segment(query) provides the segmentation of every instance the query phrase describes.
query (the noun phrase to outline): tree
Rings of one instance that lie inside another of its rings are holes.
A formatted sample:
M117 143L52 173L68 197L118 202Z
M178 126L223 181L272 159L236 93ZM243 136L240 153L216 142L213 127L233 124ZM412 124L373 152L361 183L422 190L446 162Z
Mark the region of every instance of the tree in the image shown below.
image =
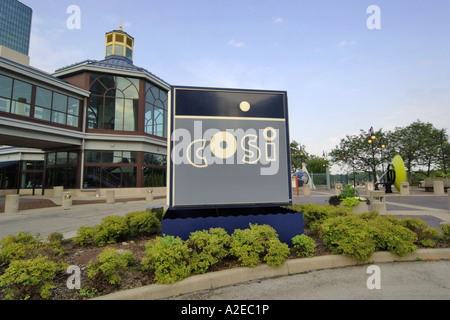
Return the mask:
M361 129L359 135L345 136L347 137L341 140L339 145L329 153L333 163L350 167L354 170L362 171L373 174L374 180L376 180L377 173L377 169L382 163L386 163L391 153L392 148L387 143L385 148L381 148L381 141L386 141L386 134L381 129L373 133L376 138L372 140L369 133Z
M302 168L302 164L305 163L308 158L308 155L306 151L306 147L301 145L297 142L295 140L290 143L290 148L291 168L292 172L296 172L300 169Z
M439 154L442 154L441 149L440 136L441 138L441 130L436 129L431 123L425 123L418 120L405 127L397 127L389 136L389 141L394 149L402 158L408 173L409 182L411 183L411 175L414 167L424 165L427 169L427 175L430 176L432 167L439 162Z
M306 167L308 171L308 172L319 173L325 173L326 171L326 166L330 165L329 164L328 161L323 159L323 157L321 157L314 155L310 155L308 160L306 162Z

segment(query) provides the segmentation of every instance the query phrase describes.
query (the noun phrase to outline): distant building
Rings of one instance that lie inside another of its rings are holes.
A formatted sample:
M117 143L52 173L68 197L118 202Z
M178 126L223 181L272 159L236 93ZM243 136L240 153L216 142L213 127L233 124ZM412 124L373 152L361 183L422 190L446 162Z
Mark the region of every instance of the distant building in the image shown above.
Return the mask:
M0 56L2 56L12 60L18 59L21 64L29 64L29 49L32 15L32 10L31 8L16 0L2 0L0 3Z

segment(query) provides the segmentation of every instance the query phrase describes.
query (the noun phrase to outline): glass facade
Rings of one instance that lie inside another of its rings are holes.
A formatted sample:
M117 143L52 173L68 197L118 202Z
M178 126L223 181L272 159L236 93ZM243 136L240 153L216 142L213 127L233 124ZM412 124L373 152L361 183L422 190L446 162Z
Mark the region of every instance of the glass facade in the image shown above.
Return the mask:
M90 73L90 87L91 95L88 102L88 118L87 125L89 129L97 129L121 131L137 131L138 127L139 88L139 80L137 79L105 74Z
M61 151L57 152L51 152L47 153L46 158L46 187L59 186L63 186L67 189L72 188L76 188L77 186L78 151Z
M83 188L118 188L137 187L138 174L142 174L142 187L158 187L166 185L166 156L157 154L147 153L142 153L145 165L141 166L138 165L138 152L122 151L85 151L85 164Z
M144 128L145 132L156 136L163 137L167 137L167 105L168 97L167 92L149 83L146 83L145 110L145 123Z
M44 168L44 161L22 161L22 166L21 175L22 175L20 188L24 189L37 188L42 188L42 184Z
M32 13L32 9L29 7L16 0L0 0L0 44L28 56L29 48Z
M166 173L167 159L166 155L155 154L149 153L144 153L143 183L143 187L157 187L166 186Z
M0 74L0 111L4 112L29 117L78 128L81 108L81 100L46 89ZM33 97L33 87L35 87L35 94ZM34 106L34 110L30 107Z
M88 110L87 129L95 129L138 132L138 121L144 121L144 132L152 135L167 138L168 96L168 92L156 86L146 82L145 87L145 115L143 120L139 120L139 81L138 79L106 74L90 73L90 87L91 95L88 101Z
M35 103L34 118L38 119L75 127L78 127L79 123L80 105L81 101L77 99L39 87L36 87L36 98Z

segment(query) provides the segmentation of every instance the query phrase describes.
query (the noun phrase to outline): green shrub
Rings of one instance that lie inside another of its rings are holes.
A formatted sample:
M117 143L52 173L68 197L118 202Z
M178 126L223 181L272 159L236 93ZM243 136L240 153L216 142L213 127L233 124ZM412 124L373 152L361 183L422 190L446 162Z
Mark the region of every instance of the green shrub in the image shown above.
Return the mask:
M116 250L112 248L106 248L103 252L99 254L98 258L94 261L90 262L87 267L89 277L107 281L107 283L113 285L121 283L121 278L120 273L126 270L130 265L134 263L134 258L131 252L126 252L121 254Z
M74 243L75 243L83 247L90 245L92 245L94 241L95 227L87 226L82 225L77 231L77 236L76 236L72 239Z
M339 206L341 202L341 200L339 196L335 195L336 196L331 196L328 201L329 204L335 206Z
M426 227L422 229L418 237L419 244L425 247L435 247L436 243L434 242L441 239L441 235L438 228L434 228L429 226L426 226Z
M356 194L356 190L350 185L346 185L342 191L341 191L339 195L340 199L344 199L350 197L354 197Z
M296 251L298 256L301 257L306 257L310 258L314 257L316 243L315 242L312 238L304 234L301 234L296 236L292 238L293 249Z
M174 282L179 281L189 276L191 271L191 267L189 263L191 256L192 249L187 246L186 242L178 237L168 236L167 235L150 241L146 245L146 250L144 254L145 255L141 262L144 270L154 270L156 282L162 284L174 283Z
M417 240L419 244L425 247L433 247L437 244L434 242L442 238L438 228L433 228L427 225L425 221L424 221L419 218L405 218L401 220L401 224L405 227L414 232L417 236Z
M289 256L290 250L287 244L283 243L277 238L273 238L268 241L266 252L263 259L267 264L268 265L272 267L278 267L282 265L286 260L287 257Z
M352 213L344 207L329 205L322 205L311 203L306 204L296 204L289 208L299 212L302 212L303 214L305 226L309 228L314 232L318 231L320 224L327 219L332 218L338 216L345 216Z
M278 266L284 262L289 253L289 249L287 245L280 242L277 233L272 227L265 225L250 224L250 228L242 230L237 228L232 235L231 240L231 246L230 253L238 258L244 266L250 267L254 267L259 264L264 260L271 266Z
M398 224L394 223L388 219L384 219L384 217L377 216L367 220L368 228L371 233L373 238L376 243L376 250L388 250L393 253L402 256L410 253L416 250L416 246L414 244L417 240L416 234L410 230Z
M40 246L41 240L38 234L36 237L28 233L23 232L19 232L18 235L9 235L0 240L1 251L0 254L0 260L4 263L9 263L14 260L32 257Z
M426 227L426 223L422 220L419 218L403 218L405 219L401 219L401 223L403 226L416 233L419 233L421 230L422 229Z
M325 245L334 253L343 254L349 256L358 261L364 262L368 260L375 250L387 250L398 255L405 255L416 250L414 243L418 237L410 230L392 222L388 219L375 215L353 215L340 216L326 220L320 227L320 236L323 240Z
M51 289L54 287L53 280L57 272L60 268L57 263L50 261L45 257L41 256L33 259L19 260L12 261L1 277L0 275L0 286L6 287L2 291L6 294L5 299L22 299L26 300L38 293L44 299L51 297Z
M50 258L55 257L61 257L66 251L66 247L62 244L63 238L63 234L61 233L52 233L47 236L47 241L43 246L43 248L42 253Z
M367 223L362 219L357 219L353 216L340 216L335 218L327 219L320 227L320 236L323 240L325 245L335 254L341 254L349 256L358 261L366 261L372 255L376 248L375 242L374 242L370 233L366 227Z
M95 245L99 246L103 246L107 244L115 243L121 238L125 237L128 233L128 226L126 221L124 217L120 216L109 216L102 219L102 223L96 226L95 229L93 239Z
M192 272L196 274L205 272L213 265L218 263L228 255L231 236L222 228L211 228L209 231L205 230L193 232L187 241L187 245L192 249L192 255L191 262Z
M156 233L160 231L161 227L161 222L158 218L155 212L151 212L143 210L139 211L130 212L125 215L125 219L129 229L130 236L134 237L140 235L151 235Z
M358 205L361 201L357 198L353 197L347 197L343 199L342 198L342 202L345 208L349 210L351 210L354 206Z
M447 242L450 242L450 223L446 223L448 224L444 224L440 225L441 228L443 232L444 236L445 237Z

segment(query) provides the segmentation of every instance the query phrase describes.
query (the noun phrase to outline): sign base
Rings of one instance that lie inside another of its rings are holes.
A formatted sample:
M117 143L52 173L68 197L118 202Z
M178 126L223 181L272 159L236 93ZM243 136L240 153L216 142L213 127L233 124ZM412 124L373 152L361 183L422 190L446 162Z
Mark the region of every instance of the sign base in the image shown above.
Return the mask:
M210 208L169 208L165 214L162 221L162 234L167 235L177 236L186 241L192 232L221 227L231 235L235 229L244 229L249 228L249 224L269 225L277 231L280 241L292 246L291 240L294 236L299 235L304 233L303 214L293 210L277 206L265 206L261 207L230 207L224 208L220 207Z

